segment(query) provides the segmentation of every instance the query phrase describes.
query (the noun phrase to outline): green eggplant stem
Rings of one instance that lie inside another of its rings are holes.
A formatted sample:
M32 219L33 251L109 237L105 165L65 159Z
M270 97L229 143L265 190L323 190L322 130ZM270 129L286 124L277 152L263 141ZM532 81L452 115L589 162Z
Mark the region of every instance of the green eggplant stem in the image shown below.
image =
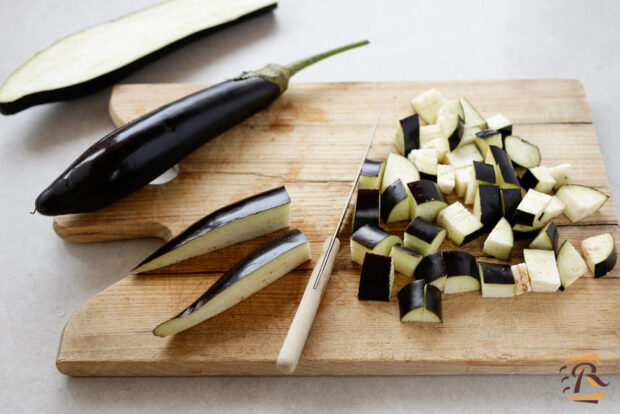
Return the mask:
M293 62L286 66L286 69L290 72L290 76L307 67L317 62L329 57L351 49L352 49L369 44L369 40L364 40L362 41L356 42L323 52L312 56L297 60Z

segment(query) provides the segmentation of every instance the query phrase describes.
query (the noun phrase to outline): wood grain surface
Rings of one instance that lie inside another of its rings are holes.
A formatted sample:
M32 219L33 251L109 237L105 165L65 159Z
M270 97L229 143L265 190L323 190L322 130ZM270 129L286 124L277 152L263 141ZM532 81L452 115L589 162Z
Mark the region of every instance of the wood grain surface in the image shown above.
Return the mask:
M541 149L544 166L568 161L574 165L574 182L592 185L611 194L583 88L576 80L498 80L482 81L350 83L292 83L289 90L270 107L205 145L181 163L179 176L168 184L148 186L114 205L94 213L55 217L54 228L64 240L84 242L143 237L169 238L214 209L266 189L284 184L292 197L292 227L298 227L310 238L313 257L318 258L322 243L335 227L382 100L388 100L370 156L377 159L385 158L392 148L392 135L397 120L411 113L409 98L433 86L450 99L466 95L485 117L502 112L514 122L514 134L536 143ZM351 228L351 207L341 235L342 247L295 375L426 374L555 374L565 359L597 352L600 373L620 373L620 345L618 305L619 271L595 281L589 273L564 292L527 294L513 298L482 298L479 292L443 296L443 324L399 323L396 293L409 279L397 275L392 300L387 303L357 301L360 267L350 261L348 245ZM270 236L266 236L139 276L128 276L87 301L69 320L61 337L56 367L67 375L283 375L274 364L315 262L314 259L235 307L191 329L168 338L154 337L152 328L180 311L211 285L221 273ZM118 126L156 107L203 87L190 84L118 85L111 95L110 114ZM611 197L600 211L574 226L564 216L556 220L561 237L579 246L582 239L609 230L619 241L618 222ZM463 247L478 257L483 257L481 238ZM525 242L518 242L511 263L520 263ZM407 222L386 226L401 235ZM451 242L445 241L440 249L456 248Z

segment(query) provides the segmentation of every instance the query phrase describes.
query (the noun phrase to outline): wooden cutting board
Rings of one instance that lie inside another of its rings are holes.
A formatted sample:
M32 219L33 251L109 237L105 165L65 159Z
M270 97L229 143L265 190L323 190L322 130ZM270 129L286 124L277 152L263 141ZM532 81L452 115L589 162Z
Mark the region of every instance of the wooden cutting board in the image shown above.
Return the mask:
M540 145L545 166L569 161L574 167L574 181L591 185L611 194L582 84L574 80L481 81L360 83L292 83L289 91L267 109L209 143L181 163L179 176L167 184L150 186L99 212L56 217L54 230L67 241L84 242L155 236L166 240L211 211L233 201L284 184L292 197L292 227L299 227L311 240L313 258L317 258L323 241L334 229L382 101L388 101L370 156L382 160L391 150L395 121L411 113L410 98L433 86L450 98L466 95L486 117L501 112L514 121L514 133ZM564 292L527 294L513 298L482 298L479 292L443 296L443 324L400 324L395 293L389 303L357 301L359 266L351 262L348 249L351 224L351 208L341 235L342 247L296 375L425 374L556 374L565 359L595 353L600 357L599 373L620 373L620 316L618 309L620 266L611 274L596 281L588 274ZM141 276L128 276L87 301L69 320L61 338L57 360L58 370L69 375L143 376L208 375L279 375L275 361L315 261L308 262L262 291L224 313L189 330L162 340L150 333L156 325L179 312L212 284L227 268L269 237L263 237ZM119 125L169 101L199 89L200 85L174 84L116 86L112 94L109 113ZM599 212L574 226L563 217L557 220L561 237L579 246L582 239L609 230L620 240L617 219L611 198ZM480 258L484 237L463 247ZM516 246L512 263L522 262L523 241ZM397 275L394 292L407 283L407 278ZM399 223L388 228L401 234L407 223ZM447 240L440 248L455 248Z

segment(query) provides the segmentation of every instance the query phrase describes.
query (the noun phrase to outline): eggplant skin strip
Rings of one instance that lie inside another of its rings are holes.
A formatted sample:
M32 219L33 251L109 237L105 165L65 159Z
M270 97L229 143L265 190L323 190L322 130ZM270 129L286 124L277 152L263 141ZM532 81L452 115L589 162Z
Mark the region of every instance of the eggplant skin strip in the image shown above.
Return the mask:
M86 81L64 87L31 93L12 101L0 102L0 113L4 115L11 115L33 106L54 102L71 100L94 93L126 77L161 57L191 42L257 16L272 11L278 6L274 3L224 23L191 33L184 37L165 45L122 66Z

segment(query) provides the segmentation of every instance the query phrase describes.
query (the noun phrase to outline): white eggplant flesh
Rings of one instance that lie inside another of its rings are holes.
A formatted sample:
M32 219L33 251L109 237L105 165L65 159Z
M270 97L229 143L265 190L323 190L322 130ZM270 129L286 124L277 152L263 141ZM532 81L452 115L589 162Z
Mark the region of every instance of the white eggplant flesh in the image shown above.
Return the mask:
M488 129L496 130L501 133L502 137L503 138L509 135L512 135L512 124L510 120L501 114L497 114L486 119Z
M546 225L541 229L537 235L527 247L531 249L550 250L555 251L557 247L559 236L557 229L553 222Z
M475 108L466 98L462 97L460 101L464 114L464 120L465 124L483 129L487 128L487 124L485 120L481 115Z
M503 216L497 223L493 229L489 234L483 246L483 252L493 257L504 260L509 260L514 244L514 238L512 229L509 222Z
M447 162L447 156L450 152L450 144L447 138L442 137L433 140L423 145L422 148L433 149L437 151L438 157L438 161L445 163Z
M509 265L493 263L479 262L479 267L482 297L491 297L495 298L500 297L511 297L515 296L515 282L511 267Z
M536 191L530 188L517 207L513 219L516 224L522 224L526 226L533 226L542 215L545 209L550 202L552 198L550 195Z
M386 223L390 223L409 220L410 216L412 197L407 185L403 184L402 180L398 179L388 187L380 197L380 211L382 220Z
M459 142L457 148L471 144L475 145L476 134L482 130L480 127L468 125L463 123L460 123L457 130L459 135Z
M584 260L572 244L566 239L562 244L557 255L557 265L562 287L565 289L587 272L588 268Z
M617 260L617 254L615 244L615 239L611 233L604 233L583 240L581 246L582 250L589 268L595 278L598 278L607 275L614 267Z
M453 166L457 169L471 166L473 161L477 161L481 162L485 159L473 142L472 144L465 145L457 148L448 154L446 156L448 163Z
M504 140L504 147L506 152L515 165L519 167L529 168L533 168L539 165L541 160L540 150L537 146L516 136L506 136Z
M457 168L455 171L455 189L457 196L461 198L465 197L467 191L471 176L473 167L471 165L463 168Z
M542 166L538 166L527 170L523 176L520 181L522 185L526 190L531 188L535 190L543 193L550 194L556 184L556 181L548 171L546 167Z
M413 163L403 156L395 153L390 153L388 156L382 180L381 189L381 194L393 183L400 178L404 184L421 179L419 173Z
M515 297L520 295L532 291L531 286L527 266L524 262L516 265L511 266L511 270L515 281Z
M438 159L439 155L436 149L427 148L425 149L420 149L412 150L407 157L415 166L419 173L420 179L425 179L433 181L437 181L437 175Z
M417 266L423 258L423 254L417 252L408 248L401 244L395 244L392 248L389 254L393 261L394 269L406 277L412 278Z
M437 167L437 183L443 194L450 194L454 191L455 185L455 169L452 165L447 165L439 164Z
M560 287L561 283L554 252L549 250L531 249L524 249L523 254L528 270L531 286L533 292L554 292Z
M476 133L474 140L475 145L477 146L479 150L482 154L486 154L489 149L489 146L494 146L502 148L502 136L500 132L493 130L489 129L485 129L480 131Z
M420 148L424 148L428 144L433 141L437 139L444 138L444 136L440 126L432 124L434 125L427 125L420 127Z
M163 337L183 331L217 315L256 293L310 259L310 249L308 240L301 231L295 229L275 238L260 246L236 264L211 286L201 297L175 317L157 326L153 331L155 335Z
M593 214L599 210L607 200L609 196L594 188L582 185L574 184L560 186L555 196L565 203L566 207L564 214L573 222L579 221Z
M411 104L415 112L428 124L435 124L437 118L437 114L440 108L444 105L445 99L442 94L435 89L431 89L420 94L411 100Z
M396 244L403 244L402 239L397 236L388 233L380 227L369 225L364 225L351 235L350 241L351 257L352 261L361 265L363 262L365 254L369 252L381 255L388 256L392 247Z
M386 161L378 161L369 159L365 159L358 182L358 189L380 189L385 169Z
M428 255L436 251L446 237L446 230L439 226L435 225L420 217L415 217L409 224L404 233L404 245L408 248L423 255Z
M447 204L443 195L436 182L428 180L420 180L407 184L412 195L412 200L410 216L411 218L420 217L431 223L435 221L438 213L447 206Z
M483 232L483 224L459 202L455 202L440 211L437 217L437 224L446 229L448 239L459 246L477 238Z
M571 178L571 168L572 170L571 164L567 163L563 163L565 164L561 164L551 167L547 167L548 173L553 177L555 181L554 190L557 190L561 186L566 184L570 184Z

